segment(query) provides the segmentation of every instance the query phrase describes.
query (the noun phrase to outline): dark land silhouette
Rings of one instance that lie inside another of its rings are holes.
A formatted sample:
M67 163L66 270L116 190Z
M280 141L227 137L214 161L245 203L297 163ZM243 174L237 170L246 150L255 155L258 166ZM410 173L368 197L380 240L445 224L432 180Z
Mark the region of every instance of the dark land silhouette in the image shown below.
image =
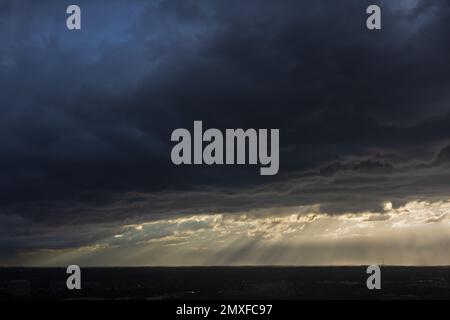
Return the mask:
M381 290L368 290L366 286L366 267L359 267L146 267L124 268L82 268L82 290L70 290L66 289L66 280L68 276L65 268L0 268L0 299L60 300L65 299L118 299L163 300L228 299L361 299L450 299L450 267L382 267Z

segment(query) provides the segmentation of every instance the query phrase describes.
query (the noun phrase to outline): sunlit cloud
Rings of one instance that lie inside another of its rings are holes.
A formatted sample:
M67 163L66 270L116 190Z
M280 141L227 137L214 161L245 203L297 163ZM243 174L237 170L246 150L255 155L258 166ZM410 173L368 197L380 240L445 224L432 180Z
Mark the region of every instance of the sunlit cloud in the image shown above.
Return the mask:
M319 206L306 208L302 207L276 208L271 209L272 214L267 213L268 209L236 213L199 214L182 217L108 227L111 232L110 236L95 240L85 245L71 248L36 249L20 255L21 262L33 265L56 265L74 263L89 265L223 265L269 264L282 265L328 265L382 263L391 264L450 264L450 257L446 245L450 244L450 201L428 202L413 201L396 208L391 205L384 204L384 211L379 213L367 212L332 215L320 211ZM58 241L65 237L58 235ZM72 235L67 233L68 239Z

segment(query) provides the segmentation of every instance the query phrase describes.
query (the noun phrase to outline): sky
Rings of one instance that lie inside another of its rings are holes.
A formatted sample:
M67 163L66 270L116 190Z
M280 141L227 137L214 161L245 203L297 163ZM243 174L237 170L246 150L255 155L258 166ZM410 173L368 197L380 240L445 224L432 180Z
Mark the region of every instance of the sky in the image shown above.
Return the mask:
M445 0L374 1L356 0L271 0L128 0L62 1L0 0L0 265L49 266L76 264L83 266L212 265L352 265L384 263L402 265L450 265L450 58L450 3ZM204 128L276 128L280 130L280 169L276 176L259 176L259 166L175 166L170 160L172 131L178 128L192 129L194 120L202 120ZM66 30L66 8L73 3L81 6L82 30ZM367 7L374 3L381 7L382 30L371 31L366 28Z

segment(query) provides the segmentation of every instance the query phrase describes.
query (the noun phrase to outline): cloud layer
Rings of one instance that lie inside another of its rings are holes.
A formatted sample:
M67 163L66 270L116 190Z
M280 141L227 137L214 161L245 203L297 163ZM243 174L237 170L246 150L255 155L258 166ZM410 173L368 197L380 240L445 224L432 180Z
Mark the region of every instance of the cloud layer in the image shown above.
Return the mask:
M365 10L371 1L296 1L292 0L206 1L78 1L82 9L82 31L73 33L65 29L65 4L51 1L4 1L0 2L0 212L1 248L12 255L29 250L74 248L99 243L124 225L178 219L193 215L225 214L231 216L255 211L255 219L280 215L280 208L315 207L317 212L331 217L351 213L382 212L385 202L392 203L394 210L414 201L434 203L449 198L450 124L450 65L449 58L450 6L448 1L378 1L382 8L383 30L372 33L365 28ZM170 162L170 132L179 127L192 128L193 120L202 120L206 127L227 128L280 128L280 173L274 177L260 177L256 168L247 166L219 167L196 166L176 167ZM71 238L69 230L84 230Z

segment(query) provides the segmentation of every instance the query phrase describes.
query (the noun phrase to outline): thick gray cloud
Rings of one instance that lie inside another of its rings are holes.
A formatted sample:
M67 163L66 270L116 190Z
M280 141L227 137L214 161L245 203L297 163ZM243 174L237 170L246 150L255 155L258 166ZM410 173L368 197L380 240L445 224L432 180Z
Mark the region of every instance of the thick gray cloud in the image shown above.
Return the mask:
M449 58L450 6L448 1L379 1L383 14L383 30L372 33L365 28L365 10L372 1L228 1L77 1L82 8L83 28L79 33L65 30L65 8L68 3L49 1L0 1L0 223L9 224L12 219L23 219L32 224L25 229L31 232L35 223L46 226L162 218L181 214L217 211L238 212L247 209L320 204L323 211L331 214L379 209L386 200L398 205L414 199L434 200L449 196L448 173L450 126L450 65ZM176 167L170 163L170 132L179 127L191 128L194 120L203 120L205 126L221 128L280 128L280 174L273 177L259 177L257 167ZM16 247L28 245L16 239Z

